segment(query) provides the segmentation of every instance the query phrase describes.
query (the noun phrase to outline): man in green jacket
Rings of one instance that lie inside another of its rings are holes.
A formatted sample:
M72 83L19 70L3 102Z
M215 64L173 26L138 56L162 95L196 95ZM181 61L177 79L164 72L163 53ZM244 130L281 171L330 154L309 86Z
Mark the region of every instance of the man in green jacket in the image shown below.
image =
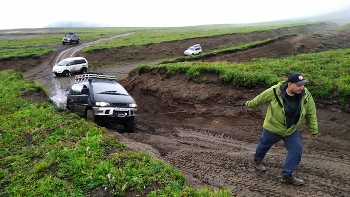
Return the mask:
M318 128L316 113L316 107L312 95L304 86L307 81L300 73L290 74L287 81L283 81L267 89L250 101L246 101L243 105L252 108L268 103L268 107L263 125L263 129L261 138L257 146L254 158L254 163L257 170L264 171L266 170L262 162L266 154L271 147L282 139L288 152L282 172L281 177L281 181L291 183L295 185L303 185L303 180L296 178L293 172L296 170L301 160L302 152L303 148L301 136L298 130L298 127L302 122L304 118L311 134L313 139L317 138Z

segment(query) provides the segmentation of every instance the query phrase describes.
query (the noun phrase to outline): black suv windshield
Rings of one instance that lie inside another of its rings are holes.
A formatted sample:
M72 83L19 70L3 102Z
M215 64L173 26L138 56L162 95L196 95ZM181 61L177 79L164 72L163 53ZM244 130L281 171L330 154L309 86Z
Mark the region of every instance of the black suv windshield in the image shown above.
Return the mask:
M93 83L93 89L94 93L101 94L116 94L129 95L127 91L119 84L115 83Z

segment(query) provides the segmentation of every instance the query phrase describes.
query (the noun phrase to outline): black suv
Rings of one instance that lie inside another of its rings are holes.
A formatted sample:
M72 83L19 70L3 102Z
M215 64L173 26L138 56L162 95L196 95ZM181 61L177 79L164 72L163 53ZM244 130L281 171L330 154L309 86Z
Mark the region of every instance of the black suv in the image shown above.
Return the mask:
M112 122L121 124L125 126L125 132L134 132L134 117L137 110L137 104L131 95L125 90L123 86L118 83L115 76L102 75L96 74L75 75L75 84L70 89L67 98L67 104L66 108L80 116L84 117L89 121L95 122L99 124L104 124Z

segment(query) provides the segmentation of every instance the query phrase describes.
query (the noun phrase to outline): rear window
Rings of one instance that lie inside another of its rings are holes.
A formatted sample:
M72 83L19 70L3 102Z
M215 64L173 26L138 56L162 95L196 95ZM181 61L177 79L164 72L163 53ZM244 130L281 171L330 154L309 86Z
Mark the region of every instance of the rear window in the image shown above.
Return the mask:
M77 64L81 64L86 63L86 60L84 59L77 59L79 60L74 60L74 63Z

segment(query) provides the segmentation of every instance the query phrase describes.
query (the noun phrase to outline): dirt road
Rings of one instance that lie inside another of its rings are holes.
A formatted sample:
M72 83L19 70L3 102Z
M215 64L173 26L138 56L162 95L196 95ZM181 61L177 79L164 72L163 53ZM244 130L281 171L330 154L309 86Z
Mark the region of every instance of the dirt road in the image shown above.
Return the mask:
M129 35L133 33L127 33L105 38L99 39L94 41L84 42L78 45L71 45L61 46L52 56L48 58L42 63L38 66L24 73L23 76L32 80L37 81L42 84L46 87L49 93L50 98L59 106L64 107L66 99L67 92L74 83L74 79L75 75L68 77L56 77L52 72L52 67L56 64L61 60L69 57L76 56L76 53L86 46L103 41ZM128 66L128 69L122 68L118 68L118 72L122 78L126 76L130 69Z
M124 133L123 128L118 125L108 125L109 132L113 133L129 148L133 150L146 151L153 156L166 161L179 169L184 174L189 185L196 187L208 187L214 189L223 187L230 188L233 194L239 196L349 196L350 190L350 143L349 124L350 115L337 106L317 103L317 113L320 133L318 140L312 140L304 124L300 129L304 145L303 158L296 174L305 181L305 185L298 187L280 182L279 177L284 161L286 153L283 143L279 143L270 150L264 161L267 168L266 173L254 171L252 160L255 149L260 137L266 106L244 112L240 108L232 107L234 103L240 103L250 99L262 91L262 89L235 89L230 86L219 83L219 75L207 74L191 80L185 75L170 76L160 72L125 75L130 69L134 68L139 64L132 64L121 67L109 68L99 71L107 74L112 73L118 73L120 81L134 97L138 104L139 111L135 121L136 127L136 133ZM45 85L56 102L61 103L64 97L64 93L72 84L73 77L63 78L57 78L52 75L51 70L53 63L60 58L67 57L73 54L81 46L68 46L68 48L54 54L38 67L25 73L25 77L33 80L37 80ZM258 57L274 58L278 52L295 52L300 43L310 47L309 51L313 50L312 46L325 41L321 36L319 40L312 36L300 35L300 37L277 41L263 46L236 52L230 56L227 54L215 56L215 61L231 58L235 61L239 58L247 61L254 57L244 58L252 54L259 54ZM345 42L349 37L349 33L344 36L333 36L334 42ZM62 90L61 100L55 97ZM204 76L208 79L205 84L201 80ZM202 61L214 61L210 58ZM280 56L289 54L281 53ZM308 42L313 44L304 44Z

